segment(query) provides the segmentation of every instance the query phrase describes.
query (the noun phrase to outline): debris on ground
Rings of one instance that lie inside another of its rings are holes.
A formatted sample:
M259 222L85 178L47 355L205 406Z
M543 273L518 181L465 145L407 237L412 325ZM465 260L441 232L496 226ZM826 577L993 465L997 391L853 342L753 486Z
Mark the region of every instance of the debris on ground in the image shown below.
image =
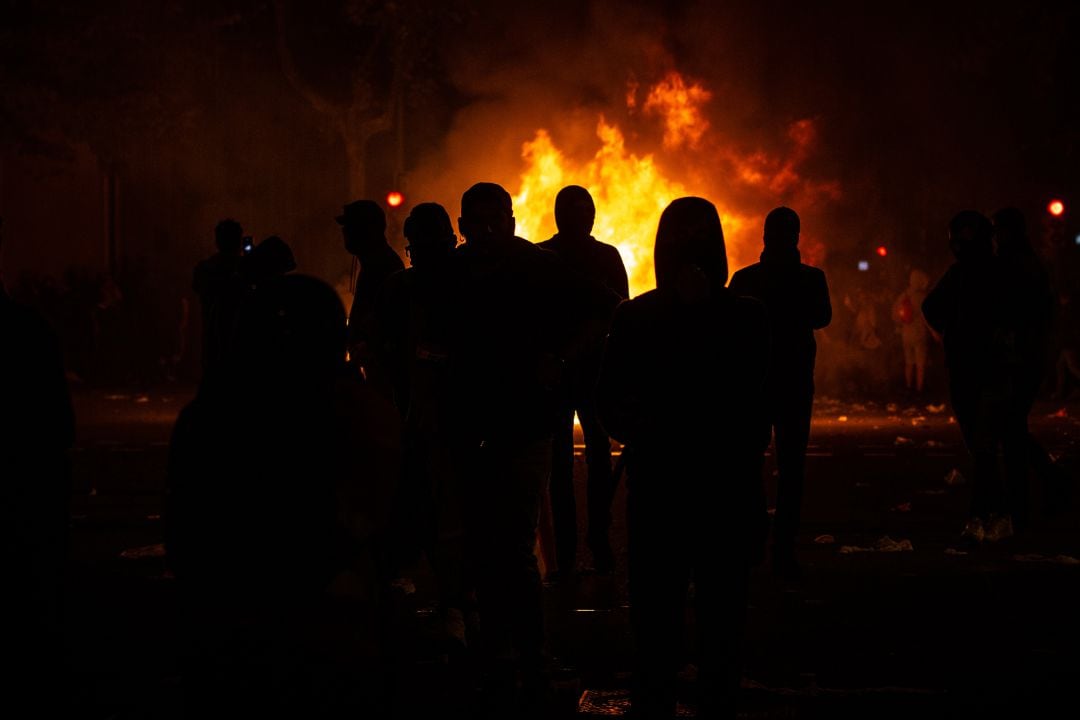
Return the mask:
M890 553L912 551L914 550L912 543L909 539L894 540L888 536L884 536L874 543L872 547L849 546L849 545L842 546L839 550L840 554L849 554L879 552Z
M1058 418L1063 419L1069 417L1068 412L1066 407L1062 407L1057 411L1048 415L1047 418Z
M1068 555L1060 554L1052 557L1036 553L1028 553L1026 554L1017 554L1013 556L1013 559L1019 562L1053 564L1072 566L1080 565L1080 559Z
M149 403L150 399L149 395L141 394L135 397L135 403L142 404Z
M819 544L833 544L836 542L836 538L832 535L828 534L818 535L814 540L814 543Z
M912 502L906 502L898 505L890 509L892 512L907 513L912 511Z
M927 411L933 414L938 414L944 412L946 405L942 403L938 405L933 404L929 404L925 407Z
M887 412L892 413L896 413L898 410L898 405L894 403L887 403L886 408Z
M931 496L938 496L945 495L946 491L942 489L926 489L918 491L918 495Z
M945 549L944 554L950 556L965 556L969 555L969 552L950 547Z
M838 421L842 423L844 423L848 422L848 416L844 415L842 415L838 417Z
M165 547L163 543L156 543L158 544L149 545L126 549L120 553L120 557L126 559L137 559L160 558L165 557Z
M913 426L917 426L923 423L928 419L924 416L916 416L911 419L911 423Z
M924 447L930 449L941 448L945 448L945 443L936 440L928 440L924 443Z
M897 436L894 445L898 447L905 446L910 446L914 444L914 441L910 438L902 436Z
M957 486L965 484L966 481L962 473L956 468L954 468L945 476L944 481L947 486Z

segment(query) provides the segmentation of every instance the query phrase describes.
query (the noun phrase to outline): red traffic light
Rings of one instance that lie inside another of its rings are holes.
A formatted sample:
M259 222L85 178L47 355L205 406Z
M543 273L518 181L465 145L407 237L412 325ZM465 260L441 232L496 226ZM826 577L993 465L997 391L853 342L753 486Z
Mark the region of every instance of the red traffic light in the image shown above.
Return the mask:
M886 257L888 253L887 248L883 245L876 247L876 252L878 256L882 257Z
M1065 207L1064 202L1058 199L1054 199L1048 204L1047 209L1050 214L1055 217L1059 217L1063 215L1065 211Z
M404 195L400 192L396 191L390 191L386 197L386 202L389 207L394 208L400 207L405 201Z

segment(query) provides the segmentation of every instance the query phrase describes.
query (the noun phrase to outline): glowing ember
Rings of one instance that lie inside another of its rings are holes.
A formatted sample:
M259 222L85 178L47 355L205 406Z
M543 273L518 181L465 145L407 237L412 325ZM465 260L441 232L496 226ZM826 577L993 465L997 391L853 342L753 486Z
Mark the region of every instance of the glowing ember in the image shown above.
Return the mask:
M387 205L393 208L401 206L404 202L404 198L403 194L397 191L391 191L386 198Z
M1060 217L1065 212L1065 206L1063 202L1055 199L1049 203L1048 208L1049 213L1056 217Z

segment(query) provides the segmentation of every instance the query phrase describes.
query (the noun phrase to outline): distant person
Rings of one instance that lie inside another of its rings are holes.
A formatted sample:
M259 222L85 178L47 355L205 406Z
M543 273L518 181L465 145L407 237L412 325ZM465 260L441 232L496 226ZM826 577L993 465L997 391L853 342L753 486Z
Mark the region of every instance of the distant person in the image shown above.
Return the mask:
M192 288L199 298L202 312L203 338L203 371L204 379L219 369L226 360L230 351L237 315L247 293L245 242L250 239L244 237L241 225L231 218L219 222L215 229L216 254L196 265L193 275Z
M579 285L555 255L515 235L515 221L510 194L494 183L476 183L463 194L458 225L467 242L456 251L458 268L454 301L454 327L451 351L455 443L463 485L467 549L478 600L487 703L496 714L521 700L530 708L542 707L548 694L543 665L544 629L539 571L534 549L541 498L546 493L552 457L552 440L564 365L595 344L607 327L606 313L581 309L599 307L586 296L602 289ZM523 696L515 690L517 676L521 677Z
M356 713L386 716L385 689L378 680L381 669L372 538L385 524L400 457L400 434L393 408L377 393L344 372L346 327L344 310L334 290L314 278L292 274L258 288L245 303L237 323L235 351L224 370L228 379L205 389L178 415L169 452L165 517L167 563L177 579L188 649L183 668L187 717L309 716L315 707L335 717Z
M732 294L760 299L768 309L772 346L768 402L770 419L774 431L778 483L772 564L774 572L783 577L796 578L802 573L795 552L795 541L799 530L805 478L805 460L811 425L816 347L814 331L828 326L833 315L825 274L820 270L802 263L799 251L800 218L791 208L779 207L769 213L764 224L764 248L759 262L735 273L729 285Z
M749 569L761 557L768 525L761 466L770 435L766 385L769 362L769 332L766 308L756 299L738 297L725 287L727 263L722 226L715 207L703 198L690 197L674 200L660 217L655 252L657 288L620 305L611 327L598 385L598 407L604 427L627 448L630 605L636 649L630 711L634 718L671 718L675 715L677 670L680 666L687 591L692 581L695 589L699 717L734 718L740 675L740 648L745 620Z
M375 366L375 349L371 346L375 308L385 282L394 273L404 269L404 263L386 240L386 214L376 202L369 200L358 200L345 206L342 214L335 219L341 225L346 250L356 258L359 264L359 271L353 291L353 301L349 316L349 349L353 362L363 370L366 376L384 391L390 392L385 379L377 377L379 371Z
M1075 292L1068 290L1060 293L1058 299L1059 308L1057 324L1059 328L1058 352L1055 364L1056 377L1052 397L1056 400L1065 401L1071 393L1072 387L1080 383L1080 314Z
M929 339L929 331L922 313L922 304L925 299L929 283L929 276L920 269L913 269L910 274L908 286L895 301L893 305L893 316L898 328L902 343L904 356L904 370L905 386L908 392L922 393L924 388Z
M1007 373L998 342L1003 318L1004 279L993 253L992 226L990 220L977 211L967 210L954 215L949 226L949 242L956 260L930 292L923 304L923 312L929 326L942 337L949 376L950 400L966 445L974 460L974 475L970 517L961 536L974 543L1004 539L1012 534L1012 525L1007 516L1007 503L998 468L998 456L1004 413Z
M388 571L396 575L407 568L414 569L423 551L435 573L450 651L463 649L465 641L465 614L472 609L465 586L460 480L452 459L452 430L449 403L454 290L454 249L458 241L446 209L435 203L422 203L413 208L403 226L411 267L390 277L386 281L376 309L380 363L390 378L404 427L402 481L398 489L389 541L391 548Z
M1007 508L1014 530L1025 529L1029 522L1028 473L1033 469L1038 475L1045 493L1057 490L1057 475L1047 452L1031 433L1028 426L1028 417L1044 381L1048 358L1051 325L1056 304L1047 273L1028 238L1025 217L1017 208L1004 208L993 215L993 230L999 264L1003 275L1004 321L998 334L1004 346L1007 377L1002 441L1006 475Z
M555 537L556 557L560 574L566 575L575 572L578 531L573 472L574 454L574 413L578 416L583 433L588 471L587 492L588 527L587 537L596 573L607 574L613 572L615 558L610 544L611 506L615 491L609 438L596 416L595 391L602 352L602 342L598 342L565 369L562 412L555 434L550 493ZM543 249L552 251L585 281L598 282L611 292L607 299L625 300L629 297L628 278L621 256L615 247L596 240L591 235L596 213L592 198L585 188L572 185L562 189L556 197L554 213L558 233L539 245ZM570 323L583 312L596 312L595 308L574 308L574 317L565 318ZM613 311L614 307L604 307L600 311Z
M64 676L66 650L63 625L64 570L67 560L70 484L70 469L67 453L74 441L74 417L58 339L40 314L13 301L0 281L0 497L0 532L5 589L2 654L5 668L0 686L11 708L31 708L43 716L64 716L68 710L62 703L69 680Z

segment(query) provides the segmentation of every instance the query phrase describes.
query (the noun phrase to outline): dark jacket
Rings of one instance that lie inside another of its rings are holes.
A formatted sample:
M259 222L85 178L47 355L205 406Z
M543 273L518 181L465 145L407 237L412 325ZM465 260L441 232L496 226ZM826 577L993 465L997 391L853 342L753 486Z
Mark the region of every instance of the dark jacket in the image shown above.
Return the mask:
M734 295L757 298L762 301L768 310L772 348L772 374L770 384L773 390L780 392L795 390L813 392L813 378L816 353L814 331L825 327L831 322L832 312L826 279L822 270L800 263L797 252L790 258L772 260L765 252L760 262L736 272L730 281L729 288Z

